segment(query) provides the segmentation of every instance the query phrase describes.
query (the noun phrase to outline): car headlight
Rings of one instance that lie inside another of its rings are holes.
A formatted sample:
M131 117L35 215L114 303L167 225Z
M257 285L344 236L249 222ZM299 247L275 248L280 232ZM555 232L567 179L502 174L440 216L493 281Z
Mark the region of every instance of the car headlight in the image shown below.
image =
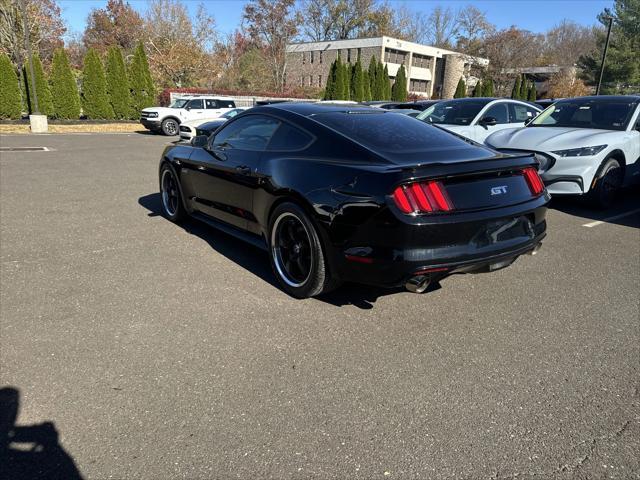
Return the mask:
M156 118L158 117L158 113L156 112L151 112L147 114L147 117L150 118Z
M597 154L607 147L607 145L601 145L597 146L594 146L563 150L555 151L551 152L561 157L573 157L592 156Z

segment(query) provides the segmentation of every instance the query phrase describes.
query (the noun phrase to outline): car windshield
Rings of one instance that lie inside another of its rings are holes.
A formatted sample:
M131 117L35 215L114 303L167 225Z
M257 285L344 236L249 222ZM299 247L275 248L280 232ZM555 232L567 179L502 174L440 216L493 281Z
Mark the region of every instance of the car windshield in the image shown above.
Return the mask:
M186 104L188 101L188 99L176 99L170 106L170 108L183 108Z
M238 109L234 109L227 112L220 116L222 118L228 119L232 118L240 113L243 110Z
M589 98L582 99L577 98L569 100L560 101L548 107L530 123L528 127L559 127L582 128L612 130L624 130L631 118L637 101L630 99L611 99L603 98L599 99Z
M462 101L456 100L441 102L431 106L419 114L416 118L428 123L439 124L462 125L469 125L487 103L486 101L470 101L466 100Z

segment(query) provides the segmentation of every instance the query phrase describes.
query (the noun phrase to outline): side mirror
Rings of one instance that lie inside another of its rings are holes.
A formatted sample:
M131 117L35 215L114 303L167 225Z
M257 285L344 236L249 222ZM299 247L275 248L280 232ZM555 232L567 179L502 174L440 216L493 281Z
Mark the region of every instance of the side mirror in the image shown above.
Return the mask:
M494 126L498 124L496 118L489 116L486 117L483 117L479 122L479 124L486 128L490 126Z
M206 147L208 144L209 138L205 135L197 135L191 139L191 144L193 147L202 148Z

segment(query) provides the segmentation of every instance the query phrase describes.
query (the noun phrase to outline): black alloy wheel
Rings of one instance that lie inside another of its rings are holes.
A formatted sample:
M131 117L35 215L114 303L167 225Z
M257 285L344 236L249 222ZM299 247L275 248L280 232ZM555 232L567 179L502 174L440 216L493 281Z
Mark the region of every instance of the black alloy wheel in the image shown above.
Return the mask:
M161 170L160 179L160 189L163 211L168 218L173 222L177 222L184 217L184 209L182 204L178 182L173 171L169 166L165 165Z
M600 176L597 180L594 189L588 194L591 203L600 208L607 208L613 205L622 186L623 182L623 171L617 159L608 159L604 165Z
M273 270L280 285L289 294L297 298L306 298L318 295L337 286L337 282L329 275L322 246L316 228L304 210L295 204L286 202L276 207L271 217L269 233L270 257Z
M162 122L161 127L163 134L167 136L176 136L179 132L179 125L176 120L172 118L168 118Z

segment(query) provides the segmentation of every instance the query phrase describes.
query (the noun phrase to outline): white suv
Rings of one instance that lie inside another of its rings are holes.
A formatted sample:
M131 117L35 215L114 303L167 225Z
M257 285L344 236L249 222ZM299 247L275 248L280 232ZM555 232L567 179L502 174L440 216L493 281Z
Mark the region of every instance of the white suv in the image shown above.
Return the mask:
M141 111L140 123L149 130L154 131L159 131L166 135L172 136L179 134L179 126L182 122L201 119L210 119L215 118L235 108L235 103L232 99L223 97L203 95L194 95L177 98L169 107L154 107L146 108Z

